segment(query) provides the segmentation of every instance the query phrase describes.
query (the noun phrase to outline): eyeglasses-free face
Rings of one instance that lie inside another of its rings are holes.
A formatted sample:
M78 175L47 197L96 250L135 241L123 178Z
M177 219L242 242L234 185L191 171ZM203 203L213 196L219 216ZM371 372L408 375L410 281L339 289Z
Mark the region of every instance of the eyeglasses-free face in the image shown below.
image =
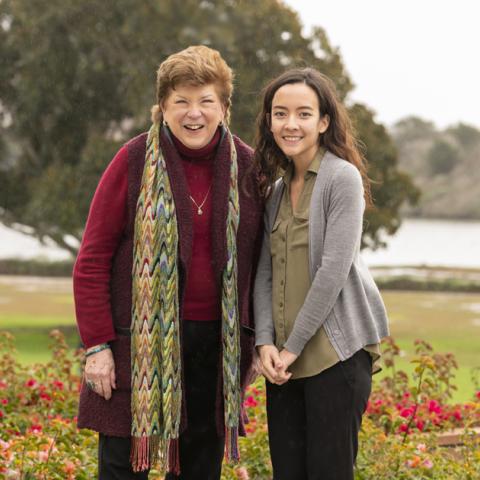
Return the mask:
M270 128L276 143L286 156L290 157L295 163L299 162L304 165L308 165L313 160L318 150L319 146L318 137L327 130L329 123L328 115L320 116L320 108L318 98L314 90L304 83L285 84L277 90L272 100Z
M225 110L214 84L197 86L180 85L170 92L162 106L163 118L168 125L173 134L186 146L193 149L200 149L209 143L213 137L217 128L224 118Z

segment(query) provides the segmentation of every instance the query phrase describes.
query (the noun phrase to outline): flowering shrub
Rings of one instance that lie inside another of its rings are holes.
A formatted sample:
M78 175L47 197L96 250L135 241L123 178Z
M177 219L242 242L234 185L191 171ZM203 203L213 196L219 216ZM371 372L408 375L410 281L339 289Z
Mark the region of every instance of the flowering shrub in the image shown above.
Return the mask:
M426 342L416 341L415 371L411 377L396 369L395 360L400 350L390 338L383 345L383 362L388 373L380 382L376 382L363 420L355 480L452 479L472 480L480 478L480 440L474 429L480 427L480 390L468 403L452 405L449 401L453 390L452 379L456 364L452 355L435 354ZM80 375L79 367L82 352L76 352L73 361L69 356L66 344L60 331L52 331L52 360L46 364L23 366L16 362L12 335L0 332L0 478L10 480L46 479L79 480L96 478L96 457L97 437L95 433L77 429L76 416ZM240 439L241 462L237 465L224 465L222 479L227 480L271 480L271 465L269 457L264 382L259 378L247 391L245 398L245 408L249 418L246 428L248 436ZM439 446L438 435L453 428L460 429L462 433L457 446L447 448ZM154 469L149 478L155 480L162 478Z
M23 366L16 362L12 335L0 332L0 477L8 480L33 479L91 480L96 474L96 435L92 432L76 430L76 418L80 380L79 373L74 370L79 363L69 358L68 349L63 336L59 331L53 331L50 335L53 341L52 347L52 359L49 363L41 365Z
M429 344L423 341L415 341L415 357L413 362L416 366L411 379L404 372L396 370L395 359L399 354L399 349L392 339L386 339L383 346L383 362L389 374L382 379L371 394L360 435L360 448L357 460L356 479L410 479L414 480L431 479L441 480L446 479L472 480L480 478L480 443L476 427L480 427L480 390L471 401L463 404L450 404L449 400L455 387L452 383L456 362L451 354L435 354ZM456 436L458 445L447 448L439 445L441 434L455 429L462 434Z

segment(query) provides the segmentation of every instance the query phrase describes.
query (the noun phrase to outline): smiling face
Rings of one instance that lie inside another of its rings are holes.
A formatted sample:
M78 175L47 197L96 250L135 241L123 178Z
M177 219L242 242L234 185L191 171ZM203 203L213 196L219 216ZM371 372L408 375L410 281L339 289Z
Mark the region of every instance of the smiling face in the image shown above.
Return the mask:
M213 137L217 128L224 118L225 112L225 108L221 101L214 84L196 86L180 85L170 91L162 106L163 118L168 125L173 135L186 146L193 149L200 149L209 143Z
M329 123L328 115L320 116L320 109L318 97L314 90L304 83L285 84L275 92L272 101L270 128L276 143L286 156L290 157L296 164L308 166L315 156L319 147L318 136L327 130Z

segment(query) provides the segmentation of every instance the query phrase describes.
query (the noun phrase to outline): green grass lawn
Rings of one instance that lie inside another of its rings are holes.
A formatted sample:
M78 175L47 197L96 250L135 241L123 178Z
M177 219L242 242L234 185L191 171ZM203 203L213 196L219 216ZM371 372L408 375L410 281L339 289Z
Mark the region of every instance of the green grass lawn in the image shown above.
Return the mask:
M409 362L414 353L414 340L423 339L431 344L435 352L444 353L450 352L454 354L459 366L456 375L455 383L458 389L454 396L454 400L459 401L470 399L474 392L471 376L472 367L480 367L480 294L429 292L419 292L385 291L383 296L389 314L391 334L402 350L402 357L398 361L398 367L408 372L412 371L414 367ZM380 373L377 378L382 378Z
M402 356L399 360L399 367L408 371L414 368L408 363L414 351L413 343L415 339L423 339L431 343L436 352L450 352L454 354L460 367L456 377L457 391L454 399L460 401L470 399L474 391L471 379L471 368L480 366L480 294L385 291L383 295L391 322L391 333L402 350ZM54 328L60 328L65 332L69 345L73 348L79 345L79 339L75 325L71 281L67 279L39 279L33 278L0 276L0 329L9 331L15 335L19 361L23 363L42 362L50 358L48 332ZM373 378L378 381L382 373Z

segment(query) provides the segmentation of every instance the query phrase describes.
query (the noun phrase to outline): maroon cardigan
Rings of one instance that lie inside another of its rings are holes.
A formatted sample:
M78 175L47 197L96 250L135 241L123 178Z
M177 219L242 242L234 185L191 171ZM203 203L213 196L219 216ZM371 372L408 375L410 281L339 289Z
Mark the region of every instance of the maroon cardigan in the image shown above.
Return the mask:
M78 422L79 428L87 428L112 436L128 437L131 433L131 376L130 333L132 301L132 278L134 219L145 159L147 134L141 134L125 144L128 151L128 193L126 222L117 247L113 253L110 280L110 304L115 336L110 343L114 358L117 388L108 401L88 389L83 382L81 389ZM263 209L263 202L258 192L257 175L251 168L253 154L252 149L235 136L239 176L240 222L237 236L238 274L237 278L239 311L241 327L241 362L240 369L242 396L250 378L254 346L254 330L252 308L252 289L260 246ZM184 293L191 257L193 234L193 221L187 183L179 155L167 132L163 129L160 137L161 147L165 157L176 207L179 238L180 315L182 319ZM224 135L218 147L214 163L212 194L212 230L211 234L213 267L217 281L221 282L222 273L227 261L226 227L230 168L230 151L228 139ZM89 270L96 267L82 260L82 245L73 272L75 288L81 287ZM219 432L223 432L223 409L221 383L222 371L219 361L219 385L217 397L217 426ZM186 409L183 401L181 429L186 428ZM89 322L88 318L76 318L82 333L82 323ZM244 434L244 413L240 419L240 434Z

